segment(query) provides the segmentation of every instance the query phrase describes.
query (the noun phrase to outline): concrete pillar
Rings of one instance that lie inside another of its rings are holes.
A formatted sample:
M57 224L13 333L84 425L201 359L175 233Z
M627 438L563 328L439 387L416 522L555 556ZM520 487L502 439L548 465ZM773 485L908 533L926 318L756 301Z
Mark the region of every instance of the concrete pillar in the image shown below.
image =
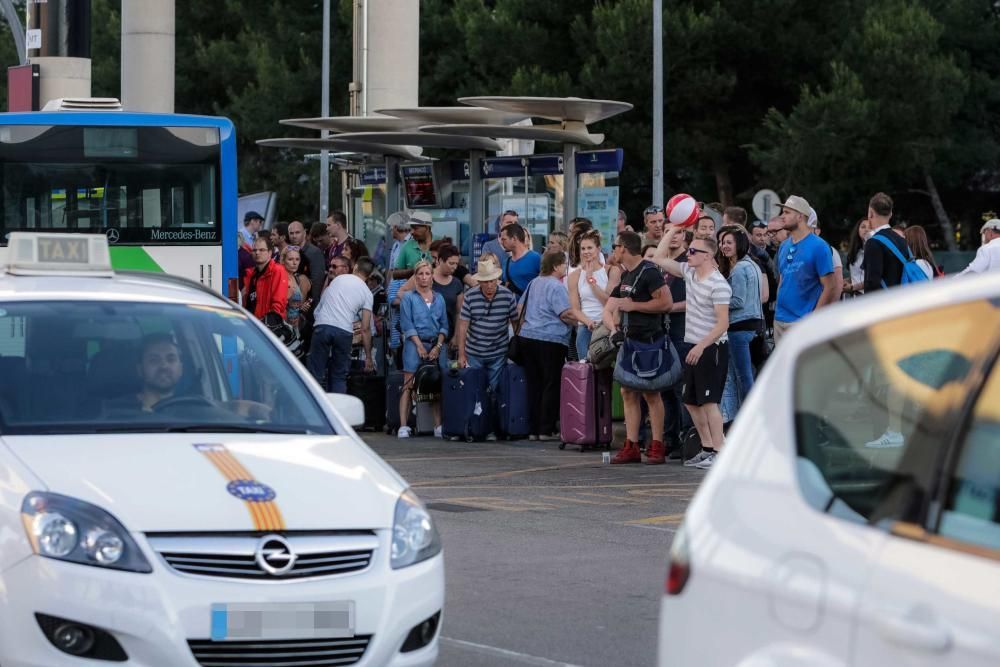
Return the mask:
M91 98L91 60L87 58L55 57L37 57L30 59L31 64L39 64L39 104L41 109L49 101L60 98Z
M418 107L419 51L419 0L367 0L364 20L365 30L365 40L363 50L363 73L362 107L364 115L371 115L380 108Z
M121 89L122 103L125 110L170 113L174 112L175 70L175 0L122 0Z
M31 2L27 4L26 22L29 34L37 35L37 41L27 49L27 55L30 63L39 65L39 104L43 107L50 99L91 96L90 26L90 2L82 0L54 0L44 3Z

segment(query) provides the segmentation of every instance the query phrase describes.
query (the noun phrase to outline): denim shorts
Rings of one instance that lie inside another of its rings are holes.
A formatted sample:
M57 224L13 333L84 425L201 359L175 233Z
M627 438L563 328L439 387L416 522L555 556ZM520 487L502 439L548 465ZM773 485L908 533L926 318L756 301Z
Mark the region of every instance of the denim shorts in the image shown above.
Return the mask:
M409 338L404 342L403 349L403 371L409 373L415 373L420 365L421 361L415 344ZM439 364L443 372L448 371L448 366L447 343L440 348L439 358ZM436 343L436 339L422 340L425 350L429 352Z

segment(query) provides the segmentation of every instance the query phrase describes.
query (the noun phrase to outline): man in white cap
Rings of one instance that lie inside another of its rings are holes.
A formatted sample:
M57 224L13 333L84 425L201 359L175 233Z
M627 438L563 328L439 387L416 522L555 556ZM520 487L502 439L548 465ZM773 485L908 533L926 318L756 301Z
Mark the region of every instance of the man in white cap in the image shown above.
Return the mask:
M791 325L815 310L834 301L836 285L830 246L814 234L808 224L811 207L803 197L792 194L784 204L779 205L781 226L790 235L779 247L776 258L779 280L774 327L774 337L776 344Z
M960 274L979 273L1000 270L1000 219L992 218L981 227L981 246L977 251L975 258Z
M430 245L433 239L431 230L432 220L430 214L424 211L415 211L409 215L409 224L411 231L411 238L404 243L400 249L393 268L393 279L407 279L413 275L413 267L421 260L431 261Z
M499 381L500 374L506 363L510 327L517 319L517 300L509 289L498 283L502 273L500 267L491 257L480 259L476 274L472 275L479 284L465 293L459 317L457 332L458 361L462 367L487 368L491 388L495 389Z

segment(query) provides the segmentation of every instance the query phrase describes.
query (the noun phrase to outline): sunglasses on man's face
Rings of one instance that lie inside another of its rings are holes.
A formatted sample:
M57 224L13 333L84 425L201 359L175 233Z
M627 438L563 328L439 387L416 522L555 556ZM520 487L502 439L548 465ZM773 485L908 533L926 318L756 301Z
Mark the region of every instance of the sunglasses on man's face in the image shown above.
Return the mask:
M689 247L687 251L688 255L705 254L710 254L709 251L692 247Z

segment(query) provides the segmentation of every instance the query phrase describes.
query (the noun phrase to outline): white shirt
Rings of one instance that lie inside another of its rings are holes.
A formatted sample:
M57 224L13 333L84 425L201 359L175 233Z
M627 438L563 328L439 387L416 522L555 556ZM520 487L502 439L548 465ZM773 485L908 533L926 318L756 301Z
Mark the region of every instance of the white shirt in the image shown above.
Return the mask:
M604 305L594 293L592 287L587 279L586 272L580 268L578 280L578 291L581 304L581 309L586 316L593 320L599 320L603 312ZM606 269L602 267L593 273L593 277L598 285L602 290L606 290L608 282L608 277Z
M850 264L850 279L853 284L863 284L864 280L864 272L862 266L864 259L864 252L862 248L858 253L854 262Z
M365 282L353 274L345 274L335 278L322 294L319 305L315 312L315 325L331 326L349 333L353 333L353 324L360 310L372 310L373 304L373 295Z
M975 259L960 274L977 273L984 273L990 271L1000 270L1000 238L995 238L988 243L981 246L977 251Z
M386 269L390 270L394 269L396 264L396 260L403 244L411 238L411 234L409 232L403 240L395 240L390 250L388 263Z
M915 259L916 262L924 272L927 276L928 279L933 279L934 275L934 271L932 266L927 260L921 259Z

